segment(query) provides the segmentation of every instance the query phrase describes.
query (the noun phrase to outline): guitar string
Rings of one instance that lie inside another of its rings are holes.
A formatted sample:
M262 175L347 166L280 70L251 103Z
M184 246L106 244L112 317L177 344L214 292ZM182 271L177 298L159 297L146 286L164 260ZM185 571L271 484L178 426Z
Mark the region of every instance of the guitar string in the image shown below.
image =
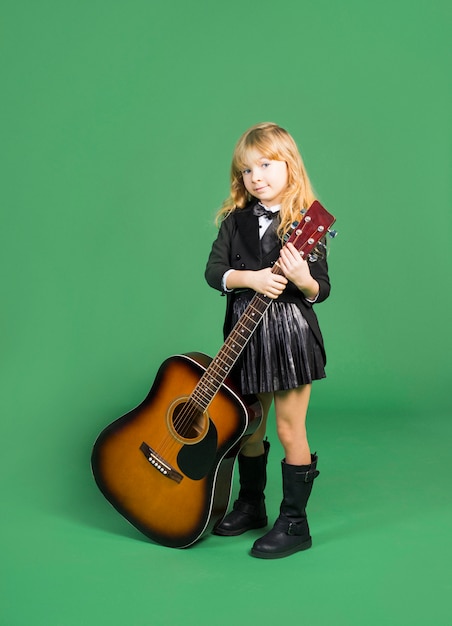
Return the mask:
M227 341L214 358L198 382L195 388L183 406L181 411L174 418L173 427L177 435L186 439L197 417L202 417L226 378L231 369L254 332L272 301L264 302L258 297L263 294L255 294L236 325L230 334ZM221 363L225 363L222 359L223 354L230 359L228 352L230 338L241 346L230 366L228 372L224 373ZM179 441L169 431L159 450L159 454L165 454L171 445L180 445ZM255 325L250 330L242 320L251 320L255 314L254 309L259 313L260 317ZM296 227L299 231L297 238L301 237L307 223L303 221L300 229L300 224ZM245 337L245 341L242 346L240 344L244 337L239 332L238 328L247 330L249 334ZM282 274L282 270L276 262L272 269L273 273ZM299 249L300 253L304 251L310 236ZM198 397L208 399L207 405L203 406L204 402L198 402ZM264 304L263 312L256 308L255 304Z
M173 428L180 437L185 438L197 417L202 416L206 413L208 407L227 376L222 371L218 381L215 377L210 377L210 383L208 380L210 372L217 377L220 371L217 364L219 357L222 353L224 349L221 349L202 376L192 393L188 398L181 411L175 418L173 422ZM251 330L242 323L243 319L251 319L248 314L253 307L251 306L255 298L259 303L259 297L263 294L255 294L240 319L231 333L230 337L234 334L236 338L235 341L240 344L238 339L243 340L243 335L239 334L238 327L245 327L249 333L240 349L237 359L240 355L261 319L261 317ZM213 395L210 391L207 397L211 399L204 408L201 402L198 407L193 405L193 399L196 403L196 394L201 395L201 399L206 396L206 391L202 392L202 388L209 390L209 386L212 382L217 383L213 388ZM159 454L165 454L171 446L180 444L169 431L165 440L160 447ZM272 272L281 274L283 272L277 263L272 267ZM269 302L264 301L264 310L258 312L263 316L266 310L271 303L271 299ZM301 228L297 227L301 232L296 237L301 237L305 224ZM300 254L306 245L306 241L299 249Z
M258 324L255 324L255 328L247 328L246 323L251 319L249 314L256 306L250 306L244 311L245 321L245 327L248 334L244 337L237 328L231 333L229 342L221 349L199 381L196 387L178 415L174 419L173 426L175 431L183 438L187 436L192 425L198 416L203 416L212 400L224 381L233 365L240 355L242 351ZM176 444L173 437L168 434L167 439L160 448L159 453L164 455L172 443ZM263 315L271 302L260 301L259 314ZM230 362L227 373L222 366L225 360ZM240 346L239 351L231 350L235 357L231 355L230 342L233 348ZM203 406L207 397L208 401L207 406Z
M245 326L249 334L243 343L244 338L236 326L231 332L225 344L211 362L180 412L175 418L173 424L175 430L177 434L184 438L188 435L191 427L198 416L204 415L210 403L239 356L254 329L250 329ZM260 304L256 297L253 297L244 313L245 318L251 319L246 314L250 309L257 310L255 304ZM221 364L229 361L228 370L226 373ZM240 350L237 352L228 345L232 343L232 347L240 344ZM169 435L166 440L170 443L175 440ZM264 314L267 307L264 302L264 310L257 312ZM161 450L166 452L167 446L162 445ZM208 400L207 407L205 401L206 397ZM235 354L235 358L230 354Z
M201 416L206 412L208 407L227 375L218 368L218 363L221 363L221 356L223 352L227 354L227 350L221 349L202 376L191 395L179 414L175 418L173 422L173 426L177 434L184 438L189 434L189 430L192 426L197 417ZM261 319L260 317L257 324L250 330L244 322L240 324L241 329L246 328L249 334L245 337L245 341L241 347L239 356ZM245 310L239 321L251 319L248 314L252 309L251 304L255 298L261 294L256 295ZM196 395L200 395L202 400L206 395L206 390L209 392L207 396L209 400L205 407L202 403L197 403ZM275 273L283 273L277 263L271 270ZM167 438L169 445L173 441L176 446L176 442L169 432ZM271 301L264 304L264 311L259 311L262 317ZM239 336L241 341L244 336L237 333L237 326L235 329L236 341ZM300 237L303 231L305 225L304 223L297 236ZM216 383L213 387L213 394L209 387L212 383ZM299 249L301 253L306 244L305 243ZM167 446L163 445L161 449L166 450ZM193 401L199 406L193 405ZM204 393L202 390L204 385Z
M226 343L212 361L204 373L190 396L173 422L173 427L176 433L183 438L187 437L197 417L202 417L206 412L208 407L227 376L229 372L225 373L221 366L223 353L231 362L231 368L240 355L244 347L254 331L246 326L245 322L251 318L247 314L259 304L263 305L263 310L258 312L263 315L268 305L267 302L260 302L260 294L256 294L250 302L239 322L231 332ZM159 454L164 454L174 445L179 443L169 431L166 440L162 441L159 450ZM230 343L241 346L239 351L233 359L228 349ZM246 338L241 334L239 326L245 328L248 332Z

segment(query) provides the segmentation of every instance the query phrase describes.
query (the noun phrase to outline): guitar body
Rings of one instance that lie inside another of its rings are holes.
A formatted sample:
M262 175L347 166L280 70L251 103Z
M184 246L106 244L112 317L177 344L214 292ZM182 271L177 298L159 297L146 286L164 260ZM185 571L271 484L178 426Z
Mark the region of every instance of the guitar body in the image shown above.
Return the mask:
M149 538L165 546L182 548L191 545L212 528L226 513L230 496L234 461L242 446L259 425L262 414L261 404L254 395L243 399L226 378L205 412L199 410L193 420L193 406L187 401L213 359L200 353L190 353L170 357L161 365L149 394L140 405L105 428L95 442L92 455L92 469L97 484L104 496L128 521Z

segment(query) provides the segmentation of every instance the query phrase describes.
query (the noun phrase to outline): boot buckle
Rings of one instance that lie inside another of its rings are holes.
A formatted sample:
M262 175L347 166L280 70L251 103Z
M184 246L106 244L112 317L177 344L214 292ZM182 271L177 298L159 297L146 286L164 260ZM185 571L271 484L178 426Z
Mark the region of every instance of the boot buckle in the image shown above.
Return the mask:
M304 482L313 482L316 477L320 474L319 470L313 469L312 470L308 470L305 474Z

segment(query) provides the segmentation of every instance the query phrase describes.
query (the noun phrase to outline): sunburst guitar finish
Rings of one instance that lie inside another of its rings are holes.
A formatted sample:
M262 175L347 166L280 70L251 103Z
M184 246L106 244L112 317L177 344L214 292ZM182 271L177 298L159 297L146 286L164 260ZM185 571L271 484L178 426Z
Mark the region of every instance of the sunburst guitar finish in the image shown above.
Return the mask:
M161 365L151 391L140 405L108 426L99 436L94 446L92 457L92 470L98 486L108 501L133 525L152 540L169 547L187 547L196 541L224 516L229 502L234 460L241 446L259 425L261 417L261 405L255 396L241 397L228 380L223 383L206 410L202 411L190 397L212 359L200 353L171 356Z

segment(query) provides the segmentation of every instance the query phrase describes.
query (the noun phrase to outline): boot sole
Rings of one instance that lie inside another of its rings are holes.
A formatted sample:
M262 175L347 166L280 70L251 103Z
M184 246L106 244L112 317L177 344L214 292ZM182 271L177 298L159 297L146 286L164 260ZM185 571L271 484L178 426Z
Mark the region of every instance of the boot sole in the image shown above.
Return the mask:
M223 529L220 527L213 529L212 534L220 536L237 536L245 533L250 530L258 529L266 527L268 524L268 519L264 519L266 520L257 521L252 524L246 526L236 530L231 530Z
M251 555L257 558L266 559L272 559L283 558L291 555L297 552L309 549L312 545L312 539L311 539L301 544L293 547L292 548L282 552L263 552L256 550L253 547L250 552Z

